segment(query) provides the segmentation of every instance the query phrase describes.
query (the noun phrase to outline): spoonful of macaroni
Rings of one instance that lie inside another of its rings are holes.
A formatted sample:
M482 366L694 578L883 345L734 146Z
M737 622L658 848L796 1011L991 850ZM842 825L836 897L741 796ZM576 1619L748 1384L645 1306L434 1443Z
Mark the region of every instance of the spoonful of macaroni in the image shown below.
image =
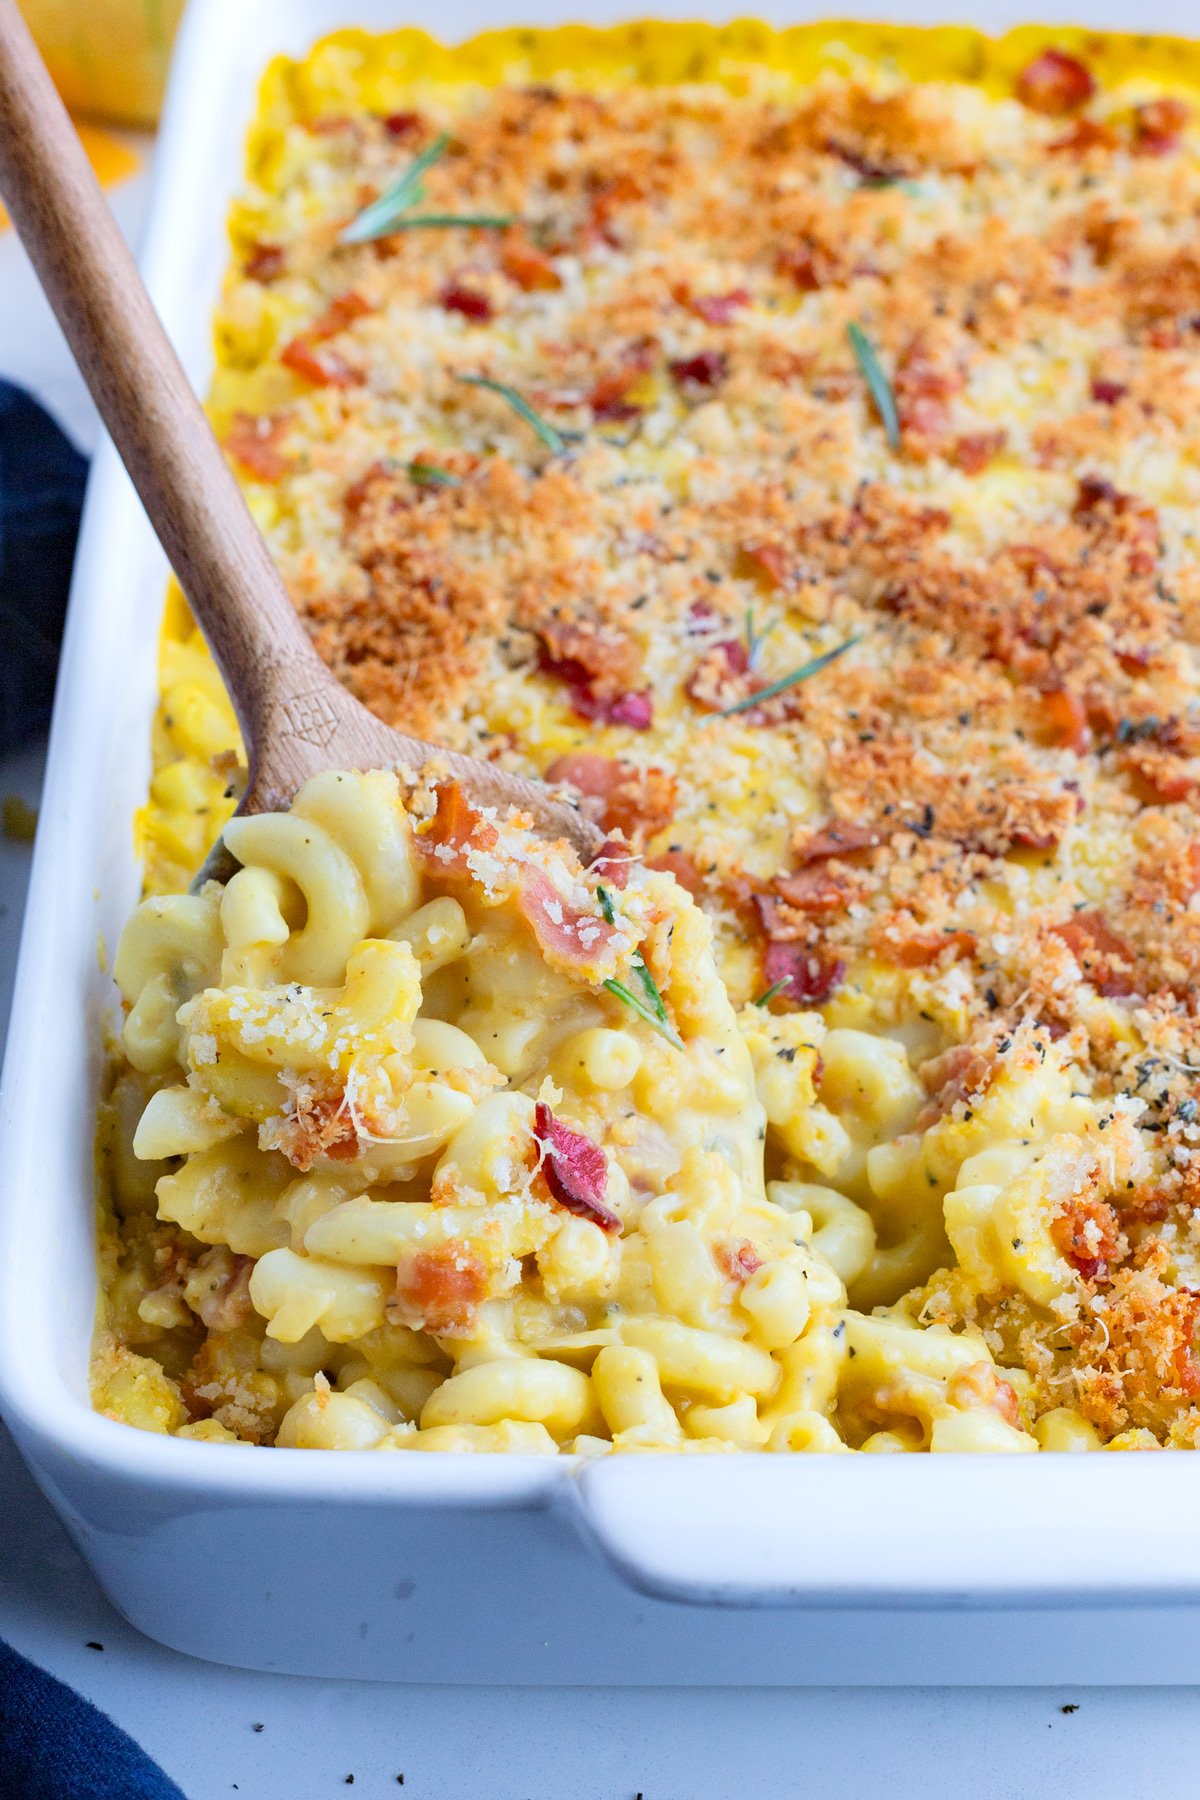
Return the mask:
M101 414L212 651L233 702L248 752L249 772L239 814L283 810L305 782L325 770L399 767L417 772L433 762L478 804L521 808L548 837L565 837L586 861L600 846L600 834L576 809L557 799L541 784L387 727L342 687L317 655L167 336L14 0L0 0L0 191ZM213 874L215 858L230 859L219 841L202 874Z

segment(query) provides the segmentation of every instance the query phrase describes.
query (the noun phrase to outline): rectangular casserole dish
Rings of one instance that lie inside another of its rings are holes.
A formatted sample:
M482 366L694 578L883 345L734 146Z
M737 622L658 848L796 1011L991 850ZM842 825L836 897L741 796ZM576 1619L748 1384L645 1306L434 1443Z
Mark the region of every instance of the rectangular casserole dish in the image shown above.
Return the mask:
M91 1142L111 984L97 962L97 940L111 945L138 891L129 823L146 790L164 565L123 472L106 446L94 470L67 640L2 1095L8 1178L0 1205L0 1404L24 1454L116 1605L141 1629L180 1650L256 1668L383 1679L576 1682L1193 1681L1200 1678L1200 1536L1190 1519L1197 1476L1188 1457L621 1458L585 1466L513 1457L242 1455L240 1447L188 1443L128 1430L91 1412L85 1384L95 1293ZM226 256L225 214L242 177L242 140L265 62L343 24L380 28L398 22L393 0L262 0L251 10L227 0L194 0L180 41L143 264L154 297L199 389L209 378L209 322ZM439 36L454 41L494 21L471 0L435 20ZM1025 7L978 6L970 22L996 32L1024 19ZM955 8L911 5L901 16L917 24L953 19ZM1117 8L1095 3L1075 16L1098 27L1122 24ZM529 23L557 23L570 14L548 1L522 10ZM1166 32L1174 21L1162 4L1139 22ZM599 24L628 14L600 3L589 14ZM796 13L768 7L772 23L796 23Z

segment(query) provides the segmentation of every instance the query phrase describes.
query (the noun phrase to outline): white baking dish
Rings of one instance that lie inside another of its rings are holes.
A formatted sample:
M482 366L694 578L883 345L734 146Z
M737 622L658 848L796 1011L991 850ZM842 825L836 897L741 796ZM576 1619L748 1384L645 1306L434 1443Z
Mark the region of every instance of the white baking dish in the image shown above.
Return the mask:
M86 1374L95 1298L91 1148L103 1024L113 1001L96 942L112 943L137 890L129 821L145 790L164 564L125 476L106 446L92 476L63 664L0 1106L5 1178L0 1194L0 1406L36 1476L117 1606L149 1635L199 1656L290 1672L441 1681L634 1682L1193 1682L1200 1679L1200 1459L1190 1456L616 1458L576 1469L569 1460L253 1450L156 1438L101 1419L88 1409ZM198 389L209 380L209 319L226 253L224 226L258 74L269 57L346 22L381 27L403 20L395 0L192 0L176 60L143 265L153 294ZM452 40L496 22L484 0L448 0L421 18ZM925 23L955 18L956 7L911 4L847 9ZM1186 24L1176 0L1142 0L1137 25L1163 31ZM558 23L575 10L560 0L520 0L522 21ZM999 31L1033 9L996 3L973 8L974 22ZM1123 3L1063 8L1094 25L1129 24ZM607 23L628 10L619 0L589 0L588 16ZM814 14L802 4L757 7L779 24ZM701 6L667 4L653 10L692 16Z

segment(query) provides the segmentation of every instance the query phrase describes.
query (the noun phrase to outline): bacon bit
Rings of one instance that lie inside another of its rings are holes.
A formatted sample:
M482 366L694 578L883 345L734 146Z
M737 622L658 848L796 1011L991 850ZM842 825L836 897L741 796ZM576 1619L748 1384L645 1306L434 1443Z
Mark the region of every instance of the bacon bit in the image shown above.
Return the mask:
M600 376L587 396L587 402L596 420L611 422L625 422L640 417L644 409L641 405L628 401L627 394L645 372L641 367L625 367Z
M433 818L416 833L415 841L419 852L432 864L433 869L468 875L470 871L467 859L471 851L488 852L498 843L498 830L472 806L458 782L450 781L438 784L435 790L436 810Z
M749 653L746 644L740 640L729 639L710 644L702 653L685 684L685 693L705 711L720 712L734 700L740 698L744 690L743 679L749 672Z
M592 872L608 887L623 890L627 885L631 870L639 859L624 839L613 837L604 840L591 865Z
M1070 920L1051 928L1053 934L1066 944L1078 962L1085 979L1090 980L1099 994L1108 997L1125 997L1137 991L1132 976L1135 954L1132 947L1111 928L1099 912L1078 912Z
M312 323L306 335L316 341L324 341L345 330L358 319L369 315L375 310L371 303L355 290L349 290L330 301L323 313Z
M993 431L961 435L954 440L948 452L948 459L966 474L973 475L981 473L992 459L1003 450L1007 439L1006 431L1000 429Z
M1136 153L1157 156L1171 154L1180 147L1183 132L1192 118L1192 108L1184 100L1171 96L1166 96L1134 107L1134 134L1133 147Z
M614 215L621 207L636 203L645 197L642 187L632 175L623 173L612 180L605 182L592 202L584 230L585 242L601 241L611 248L621 248L621 240L613 228Z
M678 385L686 391L701 391L713 389L726 379L728 372L728 359L725 353L717 350L704 350L690 358L669 363L670 373Z
M644 865L649 869L671 874L680 886L698 900L705 887L704 878L694 860L685 850L669 850L649 860Z
M767 942L763 958L763 986L768 989L786 980L786 984L770 1001L771 1011L790 1011L824 1003L844 978L846 965L841 958L828 963L796 943L774 940Z
M1110 406L1115 405L1129 393L1127 384L1102 378L1094 378L1091 383L1091 396L1097 403Z
M1086 474L1079 480L1073 516L1088 523L1115 526L1128 555L1130 572L1146 576L1154 571L1161 554L1161 537L1158 516L1154 508L1117 489L1105 479Z
M842 277L842 270L829 253L815 245L804 245L781 253L776 263L776 273L789 279L799 291L806 293L818 291L824 287L837 284Z
M346 1105L344 1092L315 1092L302 1085L297 1093L294 1116L283 1121L277 1132L277 1141L274 1145L297 1170L306 1174L318 1158L325 1157L336 1161L352 1159L358 1155L358 1139L356 1127Z
M1170 749L1152 744L1124 749L1118 759L1122 768L1134 779L1138 793L1144 804L1172 805L1190 799L1200 785L1200 777L1187 759Z
M846 857L861 851L877 847L884 841L881 833L874 827L834 818L815 832L795 835L792 845L792 854L801 866L832 858Z
M772 884L775 895L787 905L799 911L821 914L844 910L848 897L847 889L842 880L829 873L823 862L815 862L791 875L777 876ZM757 901L768 935L775 935L771 930L771 922L763 911L764 905L770 909L771 896L757 896Z
M1078 753L1085 751L1091 740L1086 709L1075 695L1064 689L1044 691L1039 699L1044 731L1044 741L1051 746L1068 748Z
M676 296L690 311L710 325L725 326L731 323L737 311L752 304L752 297L746 289L738 288L722 295L690 295L684 290Z
M334 352L328 350L319 356L308 338L300 336L288 343L280 354L280 361L294 373L314 386L344 388L359 384L363 377Z
M417 111L400 111L383 117L382 123L387 133L398 140L404 140L416 134L423 124L423 116Z
M458 313L474 323L485 323L491 321L495 315L492 303L486 295L476 290L452 281L444 286L439 293L439 302L444 310Z
M434 1251L416 1250L405 1255L397 1267L395 1288L386 1308L389 1322L429 1331L437 1336L462 1337L473 1334L478 1307L487 1296L488 1278L485 1265L466 1242L451 1237Z
M612 759L593 752L575 752L555 760L545 771L545 780L569 783L595 804L587 810L606 833L623 833L635 847L669 824L675 812L676 784L674 777L661 768L642 769L621 759Z
M751 1241L744 1238L736 1242L729 1240L719 1240L713 1247L714 1261L727 1278L741 1286L765 1264Z
M570 703L574 711L582 717L605 724L622 725L634 730L648 730L653 722L653 704L650 689L611 695L598 694L594 685L597 678L582 661L574 658L557 658L551 655L543 643L539 657L539 667L543 673L562 681L568 688Z
M1050 1235L1056 1247L1086 1281L1093 1282L1103 1279L1124 1248L1118 1216L1109 1203L1094 1196L1072 1196L1065 1203L1061 1214L1051 1222Z
M1108 480L1087 474L1077 483L1077 495L1073 507L1073 516L1077 518L1085 517L1103 506L1112 506L1114 510L1119 509L1121 502L1128 503L1128 496L1122 495Z
M950 1405L966 1411L984 1409L995 1411L1006 1423L1015 1428L1020 1422L1018 1399L1013 1387L990 1362L981 1359L956 1371L946 1383L945 1398Z
M234 415L233 423L223 440L225 449L251 474L267 482L277 482L291 469L291 462L281 452L280 445L291 424L291 413L256 416L241 412Z
M244 272L247 277L265 283L271 282L283 272L286 260L286 252L282 246L264 243L255 243L244 265Z
M573 971L593 966L613 941L617 931L604 919L591 911L576 909L566 902L545 873L534 866L526 865L521 868L518 897L520 910L530 926L542 952L552 962L569 967Z
M249 1291L250 1276L255 1266L255 1258L236 1254L226 1276L199 1303L197 1311L204 1325L211 1331L224 1332L232 1331L242 1326L250 1319L254 1310Z
M927 453L937 447L937 440L945 436L950 414L949 401L965 387L965 375L933 354L926 336L919 332L912 339L897 361L892 385L900 429L909 449Z
M500 264L504 275L524 292L547 291L558 290L562 285L561 278L550 259L544 252L520 238L506 239L501 250Z
M1087 67L1076 58L1057 48L1048 47L1019 73L1016 79L1015 90L1020 101L1032 110L1051 116L1063 116L1078 110L1092 98L1096 90L1096 82Z
M573 1214L591 1221L610 1233L620 1233L622 1224L620 1217L605 1204L608 1174L606 1158L601 1148L588 1137L556 1119L549 1106L539 1100L535 1109L535 1135L541 1156L540 1171L553 1200Z
M1048 150L1053 153L1064 153L1083 156L1094 150L1113 151L1118 148L1120 140L1112 127L1103 122L1085 118L1075 121L1065 134L1048 145Z
M733 571L736 576L752 579L771 591L783 590L791 585L792 565L787 552L777 544L752 542L738 545Z
M950 950L954 959L973 955L976 949L976 940L973 934L964 931L932 932L913 934L889 950L896 965L910 968L927 967Z

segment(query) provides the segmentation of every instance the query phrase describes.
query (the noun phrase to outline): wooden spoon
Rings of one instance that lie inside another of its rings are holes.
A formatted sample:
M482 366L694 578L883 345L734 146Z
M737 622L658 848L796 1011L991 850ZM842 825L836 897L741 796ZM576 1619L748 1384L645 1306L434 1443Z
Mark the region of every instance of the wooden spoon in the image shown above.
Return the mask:
M385 726L342 687L314 650L161 323L15 1L0 0L0 191L100 412L196 616L232 698L249 757L249 780L238 813L281 810L306 780L325 769L421 768L435 759L478 803L524 808L545 834L569 839L585 860L598 849L601 834L573 807L553 797L541 783L503 772L488 762L448 751ZM202 873L218 873L218 859L211 855Z

